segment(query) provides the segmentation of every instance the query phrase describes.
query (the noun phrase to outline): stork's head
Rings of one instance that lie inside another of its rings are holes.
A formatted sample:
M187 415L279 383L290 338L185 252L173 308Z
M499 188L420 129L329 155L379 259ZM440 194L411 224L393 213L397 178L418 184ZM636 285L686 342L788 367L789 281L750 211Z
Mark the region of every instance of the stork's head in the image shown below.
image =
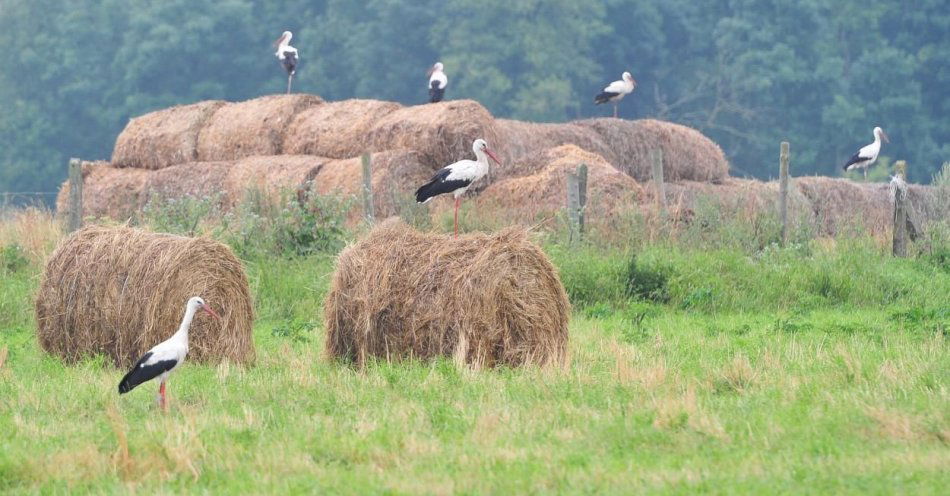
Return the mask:
M429 76L436 72L443 71L443 64L440 62L436 62L429 70L427 74Z
M489 148L487 142L483 139L476 139L473 143L473 151L477 157L480 157L482 152L486 154L498 165L502 165L498 158L494 154Z
M624 72L622 75L623 80L635 86L637 84L630 72Z
M288 31L284 31L281 36L276 41L275 39L274 45L277 46L289 44L292 38L292 32Z
M187 305L189 310L197 311L201 310L219 320L220 320L220 316L213 311L209 305L200 297L196 296L190 298Z
M883 139L883 141L889 143L889 139L887 135L881 127L875 127L873 131L874 134L876 138Z

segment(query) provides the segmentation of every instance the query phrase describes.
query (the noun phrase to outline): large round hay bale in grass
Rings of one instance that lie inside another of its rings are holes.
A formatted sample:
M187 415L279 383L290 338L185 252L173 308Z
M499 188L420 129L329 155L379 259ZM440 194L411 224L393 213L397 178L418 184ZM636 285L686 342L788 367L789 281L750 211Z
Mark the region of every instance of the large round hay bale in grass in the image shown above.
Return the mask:
M262 97L238 103L231 103L219 108L209 120L200 133L197 146L198 161L210 161L233 160L251 156L276 155L282 153L284 134L297 114L313 106L321 104L323 100L317 96L301 94L275 95Z
M200 362L230 361L244 363L253 361L255 354L252 338L253 308L246 275L240 262L226 245L204 238L192 238L154 233L127 227L90 226L82 229L64 239L47 261L35 302L39 342L44 350L69 362L100 353L110 357L117 366L128 367L149 348L171 336L178 329L188 298L201 295L220 315L222 320L196 318L191 327L189 358Z
M197 146L200 131L215 112L227 102L221 101L204 101L193 104L176 106L143 115L132 119L117 138L112 156L112 166L117 167L127 167L151 169L158 169L172 165L194 161L198 159Z
M416 231L395 218L379 225L363 240L347 248L340 254L325 303L326 349L329 356L361 365L371 358L388 359L451 357L474 367L517 366L528 364L561 366L566 363L570 306L556 269L539 247L530 241L524 229L510 228L495 234L470 234L457 237Z

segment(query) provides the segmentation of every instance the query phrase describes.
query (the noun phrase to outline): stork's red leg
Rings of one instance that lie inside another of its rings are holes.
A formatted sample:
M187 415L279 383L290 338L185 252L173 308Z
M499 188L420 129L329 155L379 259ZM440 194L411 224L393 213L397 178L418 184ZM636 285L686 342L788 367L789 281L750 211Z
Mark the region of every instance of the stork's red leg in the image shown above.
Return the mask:
M166 387L166 385L163 380L160 385L160 405L163 411L167 411Z
M454 235L457 236L458 232L458 213L460 201L460 197L456 197L455 200L454 224Z

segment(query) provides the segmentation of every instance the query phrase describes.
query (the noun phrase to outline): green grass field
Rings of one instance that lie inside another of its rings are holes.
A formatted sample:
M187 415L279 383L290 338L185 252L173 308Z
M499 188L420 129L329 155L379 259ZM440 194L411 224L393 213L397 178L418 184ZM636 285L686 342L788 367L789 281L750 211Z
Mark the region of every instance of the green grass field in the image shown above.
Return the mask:
M940 494L950 485L950 271L944 259L893 260L872 240L813 242L783 249L748 250L660 243L638 246L635 264L629 251L592 246L572 250L544 240L573 301L569 368L470 371L448 360L431 363L377 363L359 371L324 359L321 304L333 265L333 254L248 258L247 265L258 316L254 332L259 359L254 367L186 364L170 380L170 412L164 416L153 402L157 387L149 383L119 398L115 387L123 373L98 356L70 367L44 354L35 343L32 300L41 267L37 257L8 255L0 269L0 491L10 493L329 493L333 494L710 493Z

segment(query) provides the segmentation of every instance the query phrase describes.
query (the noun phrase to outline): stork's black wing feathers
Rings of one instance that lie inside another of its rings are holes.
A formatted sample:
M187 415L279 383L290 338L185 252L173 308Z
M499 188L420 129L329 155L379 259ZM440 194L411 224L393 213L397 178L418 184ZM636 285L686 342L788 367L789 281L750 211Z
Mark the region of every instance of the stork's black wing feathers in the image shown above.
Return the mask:
M424 203L433 197L445 193L449 193L461 188L466 187L473 182L470 180L461 180L459 179L447 180L447 177L451 174L452 170L446 167L440 170L431 178L430 182L420 187L416 193L416 200L420 203Z
M595 96L594 103L597 104L601 104L609 102L611 98L613 98L619 95L620 93L604 91Z
M854 164L866 161L870 158L868 157L864 157L860 156L860 151L852 156L844 166L843 169L847 171L848 167Z
M294 75L296 67L298 63L297 55L293 52L289 51L286 51L282 54L286 57L280 62L289 75Z
M430 83L429 95L430 97L430 103L435 103L439 102L443 99L445 88L440 88L440 81L433 79Z
M152 355L152 352L148 352L141 358L138 361L135 365L122 379L118 387L119 394L123 394L129 392L137 386L154 378L172 369L177 364L177 360L166 360L147 365L145 364Z

